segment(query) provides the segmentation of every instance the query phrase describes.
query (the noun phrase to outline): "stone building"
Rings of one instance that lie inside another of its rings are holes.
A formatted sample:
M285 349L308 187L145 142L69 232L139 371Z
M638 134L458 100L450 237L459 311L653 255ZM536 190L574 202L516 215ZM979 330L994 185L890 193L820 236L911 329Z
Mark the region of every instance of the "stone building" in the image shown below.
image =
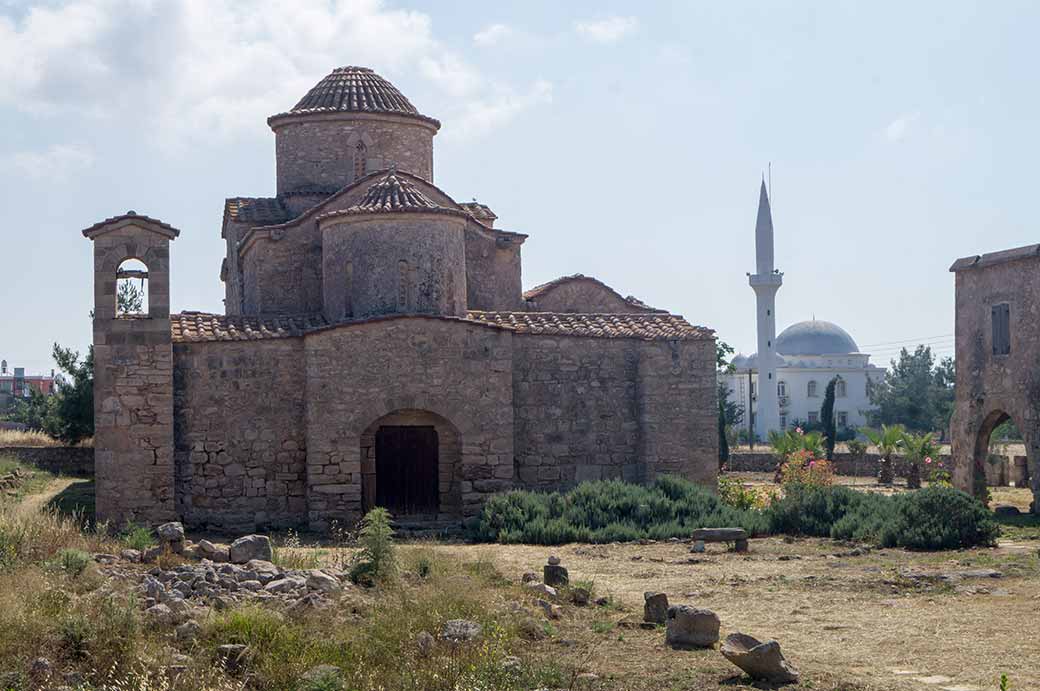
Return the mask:
M956 403L951 427L955 485L966 491L983 492L986 485L985 465L988 461L990 435L997 426L1010 418L1023 436L1027 457L1014 459L1017 467L1012 479L1018 484L1028 482L1033 494L1032 512L1040 513L1040 353L1040 244L959 259L950 267L955 276L955 301Z
M489 494L514 487L552 489L599 477L643 481L665 473L713 484L717 462L714 332L620 294L597 280L576 275L522 292L520 250L528 235L496 228L497 216L484 204L456 202L433 183L433 140L440 122L421 114L397 89L367 68L336 68L291 110L268 119L276 138L276 197L227 199L223 215L225 314L169 313L170 243L179 232L163 222L130 212L84 230L94 244L97 510L101 519L157 522L177 518L192 526L231 529L296 526L325 529L334 521L350 522L377 504L409 520L455 522L475 514ZM117 314L118 283L147 279L148 306L143 314Z

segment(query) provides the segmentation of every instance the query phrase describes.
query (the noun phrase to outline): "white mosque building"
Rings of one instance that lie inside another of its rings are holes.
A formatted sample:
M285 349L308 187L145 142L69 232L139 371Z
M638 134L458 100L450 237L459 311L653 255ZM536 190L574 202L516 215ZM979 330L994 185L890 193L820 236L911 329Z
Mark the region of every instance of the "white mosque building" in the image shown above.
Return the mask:
M835 415L837 428L858 429L866 424L866 411L870 409L868 382L882 379L885 369L869 363L870 355L861 352L853 338L841 327L830 322L814 319L793 324L775 336L775 296L782 284L783 275L773 266L773 229L768 194L763 180L756 224L756 273L748 275L750 284L756 295L758 339L758 352L749 356L738 354L733 360L734 371L724 376L724 382L730 390L730 399L742 405L745 412L745 426L749 423L748 410L758 439L765 441L770 431L786 429L796 422L812 424L818 422L826 388L830 380L835 380Z

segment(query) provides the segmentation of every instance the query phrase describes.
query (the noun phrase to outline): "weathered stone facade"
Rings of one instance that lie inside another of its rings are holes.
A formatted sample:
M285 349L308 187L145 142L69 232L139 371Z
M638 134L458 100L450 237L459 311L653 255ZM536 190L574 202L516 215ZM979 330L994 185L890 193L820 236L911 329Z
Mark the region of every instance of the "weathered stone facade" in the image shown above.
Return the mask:
M352 522L374 505L387 505L400 517L426 521L456 521L476 514L489 494L515 487L554 489L601 477L645 481L671 473L712 485L718 461L714 333L618 293L595 279L575 275L522 294L520 248L527 236L493 227L496 215L482 203L459 204L432 183L432 138L440 123L421 115L392 86L366 69L342 68L318 85L290 112L270 118L277 140L278 197L227 199L223 224L226 315L168 312L168 243L177 231L152 219L129 214L100 223L85 232L95 241L97 290L98 514L103 518L155 521L177 518L192 526L233 530L293 526L321 529ZM116 267L128 256L147 263L153 307L147 317L115 318Z
M951 266L956 278L956 406L951 426L955 484L966 491L982 492L985 487L990 435L995 427L1010 418L1023 436L1028 460L1028 475L1033 495L1033 511L1040 514L1040 369L1037 365L1040 360L1040 244L961 259Z

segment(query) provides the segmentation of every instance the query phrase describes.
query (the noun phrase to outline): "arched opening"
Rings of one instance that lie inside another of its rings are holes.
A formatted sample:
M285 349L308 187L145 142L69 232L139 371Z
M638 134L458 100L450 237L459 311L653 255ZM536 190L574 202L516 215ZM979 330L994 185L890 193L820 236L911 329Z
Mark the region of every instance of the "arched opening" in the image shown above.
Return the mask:
M810 380L807 385L807 397L817 397L817 388L818 386L816 380Z
M361 448L363 507L365 511L378 506L385 508L396 517L430 520L457 516L461 511L461 501L456 472L461 451L459 435L455 427L443 417L424 410L398 410L373 422L360 437Z
M367 166L367 146L360 138L356 143L354 148L353 157L354 179L356 180L362 177L366 174Z
M1003 462L1003 457L993 452L993 436L995 431L1012 418L1003 410L994 410L983 419L976 437L973 452L972 475L973 491L976 496L984 496L988 486L1007 484L1010 479L1008 475L1008 468Z
M148 283L149 275L148 268L140 259L130 258L123 261L119 266L116 273L116 316L125 318L144 317L149 315L148 292Z

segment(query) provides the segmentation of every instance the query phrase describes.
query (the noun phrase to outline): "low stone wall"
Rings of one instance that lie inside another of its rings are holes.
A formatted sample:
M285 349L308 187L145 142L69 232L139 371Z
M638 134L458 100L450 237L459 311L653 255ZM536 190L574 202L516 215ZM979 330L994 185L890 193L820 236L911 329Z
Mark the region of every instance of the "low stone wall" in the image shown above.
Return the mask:
M1005 486L1012 482L1017 486L1024 481L1023 475L1028 476L1023 472L1024 463L1003 455L991 455L986 465L987 486ZM875 454L867 454L861 457L846 453L836 453L834 460L835 469L838 475L865 477L877 476L879 456ZM731 454L726 466L729 471L755 472L774 472L777 461L776 456L768 452L739 452ZM894 462L896 476L905 476L906 472L905 464L901 458L897 457ZM938 459L948 471L952 471L952 460L950 455L942 455Z
M92 477L94 473L94 449L90 447L0 447L0 457L12 457L21 462L55 474L84 477Z

